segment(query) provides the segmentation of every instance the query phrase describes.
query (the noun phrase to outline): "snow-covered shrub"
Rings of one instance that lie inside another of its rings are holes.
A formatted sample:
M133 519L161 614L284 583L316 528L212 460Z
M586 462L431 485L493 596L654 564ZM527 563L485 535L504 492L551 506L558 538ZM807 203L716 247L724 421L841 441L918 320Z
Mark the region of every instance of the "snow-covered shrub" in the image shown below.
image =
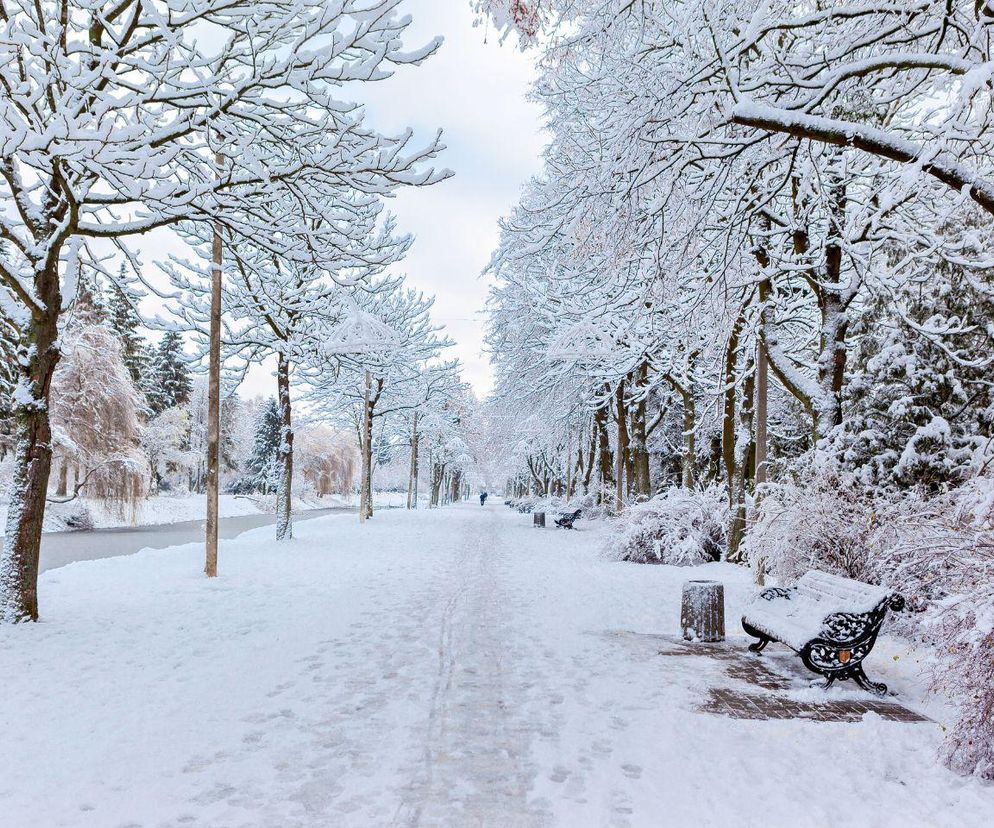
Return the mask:
M920 613L902 621L901 628L934 649L932 689L943 692L959 709L959 716L944 745L947 763L956 771L994 781L994 481L983 477L939 497L895 504L880 519L870 573L897 586Z
M693 565L721 559L727 548L728 507L726 497L721 489L713 487L704 490L672 488L648 501L630 507L611 522L611 531L607 546L608 554L621 560L639 563L654 563L678 565Z
M812 568L856 579L865 579L871 538L875 530L876 519L871 494L852 477L846 478L824 472L800 481L769 485L765 491L755 521L741 546L745 556L754 567L762 567L783 583L792 583Z
M75 530L91 530L95 528L95 522L88 508L83 504L79 504L74 510L67 515L64 522L66 529Z

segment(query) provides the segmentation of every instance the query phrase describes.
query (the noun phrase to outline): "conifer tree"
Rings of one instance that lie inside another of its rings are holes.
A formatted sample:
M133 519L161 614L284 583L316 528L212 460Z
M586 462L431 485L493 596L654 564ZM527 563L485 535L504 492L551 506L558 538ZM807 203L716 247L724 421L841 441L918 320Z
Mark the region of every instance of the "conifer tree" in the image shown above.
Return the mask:
M282 428L280 409L275 397L269 397L258 414L253 449L246 463L253 487L267 495L272 491L278 475L278 457Z
M150 355L146 340L137 332L141 322L135 307L135 297L128 294L123 286L127 284L125 267L122 263L117 281L111 284L107 299L108 317L109 324L121 343L121 351L124 362L136 386L145 390L149 383Z
M155 354L154 383L149 395L149 403L152 414L156 415L169 408L185 404L189 401L192 389L190 374L183 355L183 342L180 334L176 332L166 332L163 337Z

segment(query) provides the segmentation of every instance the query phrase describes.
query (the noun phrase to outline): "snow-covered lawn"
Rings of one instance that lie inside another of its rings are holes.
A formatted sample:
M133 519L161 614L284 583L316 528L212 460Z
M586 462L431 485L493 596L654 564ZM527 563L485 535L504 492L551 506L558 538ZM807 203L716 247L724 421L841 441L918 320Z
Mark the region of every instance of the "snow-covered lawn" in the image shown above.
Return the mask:
M14 826L274 826L696 826L981 826L994 822L994 789L956 777L936 764L941 724L899 724L871 715L859 723L743 721L697 712L715 672L711 659L660 657L662 637L678 634L680 585L702 571L606 562L598 553L600 534L588 524L575 533L531 529L531 516L468 504L431 512L382 511L363 529L352 516L333 516L300 524L294 542L278 548L268 527L222 544L220 578L210 583L201 577L202 549L195 545L64 567L41 578L42 623L0 629L0 824ZM885 639L867 664L872 677L887 681L905 703L921 709L914 655ZM745 570L716 564L703 573L725 581L731 644L746 644L735 620L751 587Z

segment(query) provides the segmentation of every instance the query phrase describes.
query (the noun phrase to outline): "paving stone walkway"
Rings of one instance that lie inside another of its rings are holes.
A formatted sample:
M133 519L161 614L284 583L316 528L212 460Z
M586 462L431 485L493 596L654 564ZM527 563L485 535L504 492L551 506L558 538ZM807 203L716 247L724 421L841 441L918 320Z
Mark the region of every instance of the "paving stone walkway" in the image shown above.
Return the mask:
M808 674L787 675L771 667L770 659L755 655L733 643L707 644L691 643L675 637L667 638L658 655L669 658L702 658L719 662L724 676L730 680L730 686L709 688L708 697L697 709L701 712L739 719L764 720L805 719L828 722L857 722L870 711L887 720L914 723L929 722L928 718L903 706L892 699L877 699L867 694L865 698L827 699L823 702L792 699L787 691L804 688Z

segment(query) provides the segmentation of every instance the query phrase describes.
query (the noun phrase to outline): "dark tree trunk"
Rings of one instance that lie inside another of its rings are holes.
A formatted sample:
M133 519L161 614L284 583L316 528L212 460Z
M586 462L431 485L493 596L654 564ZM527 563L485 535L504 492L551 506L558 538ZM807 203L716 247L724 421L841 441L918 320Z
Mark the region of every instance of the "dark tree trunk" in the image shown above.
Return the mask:
M736 431L736 406L737 390L736 386L739 343L744 323L744 314L740 314L733 327L726 345L724 363L724 395L722 425L722 453L726 477L726 483L730 508L734 508L735 502L734 484L736 471L736 453L735 449Z
M647 400L644 396L636 405L632 420L632 450L634 481L634 492L638 497L649 498L652 493L650 462L648 447L647 422ZM640 385L644 385L647 379L648 366L644 363L640 369L639 379Z
M740 440L735 446L735 471L733 482L732 520L729 534L727 558L732 561L739 561L741 556L739 549L745 533L747 523L746 502L746 484L750 466L749 460L753 450L753 416L755 385L755 373L750 359L745 368L746 376L743 386L743 395L740 417L740 433L746 436L744 445Z
M603 407L596 409L594 413L594 425L597 436L598 463L600 476L600 487L599 502L603 503L609 491L613 487L615 479L614 477L613 458L610 446L610 440L608 432L608 408L606 403Z
M279 476L277 488L277 512L276 539L279 541L292 539L292 497L293 449L292 412L290 390L290 365L288 360L283 354L279 354L277 368L278 399L280 412L281 426L280 444L278 448L277 457Z
M31 399L19 401L15 411L16 433L14 474L10 486L11 496L0 563L0 621L17 622L38 619L37 586L41 537L52 464L51 427L49 418L51 381L60 357L58 349L58 317L62 301L59 285L58 261L55 257L35 278L35 291L43 310L33 315L22 331L18 359L20 381L28 390Z
M623 510L625 489L624 480L626 473L626 458L629 447L625 393L625 383L623 379L618 385L615 396L616 402L617 436L616 458L617 462L617 473L615 497L615 509L619 512Z

